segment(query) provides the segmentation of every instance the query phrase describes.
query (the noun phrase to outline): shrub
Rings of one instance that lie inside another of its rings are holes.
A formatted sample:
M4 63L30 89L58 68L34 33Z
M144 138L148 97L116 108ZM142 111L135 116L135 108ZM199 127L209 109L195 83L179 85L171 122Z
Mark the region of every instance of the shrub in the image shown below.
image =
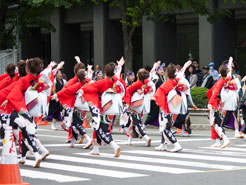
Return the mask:
M195 87L191 89L191 93L194 104L199 108L207 108L208 101L207 94L206 96L208 89L206 88L199 87Z

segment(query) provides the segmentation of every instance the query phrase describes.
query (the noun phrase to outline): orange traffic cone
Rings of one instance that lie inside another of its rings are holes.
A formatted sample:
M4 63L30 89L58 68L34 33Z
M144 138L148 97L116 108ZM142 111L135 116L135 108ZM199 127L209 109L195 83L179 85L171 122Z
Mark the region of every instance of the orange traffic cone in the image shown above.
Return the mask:
M38 125L41 126L49 126L50 125L47 120L42 121L42 119L40 117L38 120Z
M0 167L0 184L3 185L11 185L9 184L16 185L29 185L31 184L25 183L23 183L21 178L19 166L17 156L15 144L14 139L13 130L12 132L12 127L7 127L5 131L5 135L2 153L2 155Z
M87 118L85 118L83 123L83 127L86 128L91 128L91 127L88 123L88 122Z

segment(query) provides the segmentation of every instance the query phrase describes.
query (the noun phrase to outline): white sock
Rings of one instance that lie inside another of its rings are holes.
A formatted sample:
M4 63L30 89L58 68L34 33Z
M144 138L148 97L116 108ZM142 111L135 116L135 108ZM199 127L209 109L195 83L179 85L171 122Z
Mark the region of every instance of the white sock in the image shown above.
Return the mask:
M38 158L41 158L38 152L35 152L34 155L36 161Z
M147 143L149 139L149 138L146 134L144 137L144 138Z
M85 138L86 142L91 142L91 140L89 136L87 135Z
M131 143L132 141L132 137L130 135L128 138L128 143Z
M111 146L114 150L115 152L119 146L117 145L115 141L112 141L111 144Z
M92 152L93 150L93 153L99 153L99 146L94 145L93 148Z
M20 160L22 161L26 161L26 156L23 157L22 156Z

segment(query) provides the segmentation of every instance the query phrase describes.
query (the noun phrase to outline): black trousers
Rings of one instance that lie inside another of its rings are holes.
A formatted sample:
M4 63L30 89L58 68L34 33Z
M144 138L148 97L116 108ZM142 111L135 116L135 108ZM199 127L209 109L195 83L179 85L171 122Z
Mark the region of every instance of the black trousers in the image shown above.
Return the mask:
M156 104L155 101L151 101L151 106L150 113L148 114L146 119L144 123L146 125L150 124L151 122L157 119L158 119L159 112L159 108Z
M99 144L103 144L102 143L103 140L106 144L110 144L111 141L113 141L113 138L109 130L109 125L105 123L101 122L98 130L94 131L96 132L97 143Z
M145 136L146 134L146 132L144 128L143 127L141 115L137 113L131 113L131 115L133 123L133 137L135 138L139 138L137 137L141 138Z
M72 133L73 137L77 140L79 135L81 135L82 136L86 134L86 132L82 125L84 120L84 119L80 114L80 112L76 111L74 111L73 114L72 129Z
M14 110L10 117L10 126L12 126L14 130L15 129L20 128L22 135L22 147L21 145L22 151L22 157L26 156L26 152L30 149L28 149L30 146L34 153L38 151L35 140L35 136L28 133L26 129L26 126L22 127L21 128L15 120L21 116L22 116L27 119L31 122L34 121L26 114L19 115L21 114L19 114L15 111Z

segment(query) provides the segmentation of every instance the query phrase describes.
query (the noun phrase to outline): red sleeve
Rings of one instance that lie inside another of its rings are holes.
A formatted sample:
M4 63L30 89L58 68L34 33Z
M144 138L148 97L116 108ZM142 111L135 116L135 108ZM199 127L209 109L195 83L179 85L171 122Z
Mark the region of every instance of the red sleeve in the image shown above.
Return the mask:
M209 98L209 103L207 104L211 104L214 109L218 109L219 102L217 96L218 98L218 94L219 95L222 88L224 86L225 80L221 78L219 81L218 80L214 86L213 85L212 91L212 95L210 99Z
M0 81L9 76L8 73L3 73L5 74L0 75Z
M73 85L78 82L78 79L76 75L71 79L70 79L64 87L65 88L69 87L69 86Z
M68 108L69 106L69 108L74 107L75 101L75 96L77 92L85 83L84 82L80 83L82 82L77 82L77 83L66 88L64 88L60 91L57 94L58 99L61 104L64 108Z
M135 92L139 89L140 89L143 84L142 82L138 80L138 81L135 82L131 85L126 88L126 93L124 98L124 102L128 104L129 105L131 105L131 98L134 92Z
M5 78L0 82L0 90L10 85L14 80L9 76Z
M23 79L18 80L14 87L8 95L7 98L8 101L15 111L19 113L26 112L27 110L25 103L24 97L23 94L25 91L25 83Z
M167 96L166 88L168 84L169 83L164 82L157 90L154 95L154 96L156 103L160 108L160 109L166 113L169 113L168 102L167 104L167 99L166 94Z

